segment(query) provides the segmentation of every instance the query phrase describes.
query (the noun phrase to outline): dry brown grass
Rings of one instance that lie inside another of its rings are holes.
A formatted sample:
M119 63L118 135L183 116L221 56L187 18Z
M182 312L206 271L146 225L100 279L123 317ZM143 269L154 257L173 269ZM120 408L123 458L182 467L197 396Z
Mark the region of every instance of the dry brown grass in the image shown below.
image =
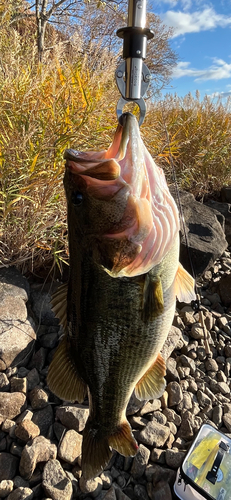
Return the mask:
M30 51L26 42L15 29L9 27L6 19L0 19L1 28L0 49L0 116L1 123L0 146L0 266L16 265L24 271L37 273L43 266L50 268L56 264L62 272L62 263L68 261L68 251L66 225L66 205L62 182L64 165L63 160L64 150L69 147L81 150L93 149L98 150L107 148L111 141L117 124L115 109L119 97L114 79L117 56L109 56L106 49L98 53L97 66L90 51L89 55L77 53L71 60L65 54L62 45L57 44L51 56L48 52L42 65L37 63L35 41L30 40ZM165 170L167 177L171 180L170 150L173 158L179 185L191 191L200 198L219 189L222 185L230 183L231 134L230 101L226 107L207 98L202 101L189 95L183 99L168 96L163 103L152 103L142 128L144 141L154 158ZM169 145L166 136L166 127L169 135Z

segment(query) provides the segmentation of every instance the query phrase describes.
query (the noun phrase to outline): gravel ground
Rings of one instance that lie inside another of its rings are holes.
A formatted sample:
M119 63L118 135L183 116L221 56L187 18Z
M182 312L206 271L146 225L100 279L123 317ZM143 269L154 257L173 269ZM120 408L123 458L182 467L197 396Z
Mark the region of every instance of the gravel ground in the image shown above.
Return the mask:
M211 355L206 353L203 330L199 321L199 313L194 311L190 305L178 304L173 324L178 344L167 361L167 388L161 399L150 401L139 408L134 400L129 406L128 418L139 445L138 454L133 458L125 458L115 452L106 470L97 478L86 482L81 476L81 452L82 434L88 415L88 406L63 402L51 393L45 383L48 367L62 331L50 310L49 295L36 284L32 284L28 306L30 321L37 335L33 357L28 361L28 352L16 367L8 367L0 360L0 496L9 500L49 499L58 500L78 499L83 500L155 500L172 500L172 489L176 473L196 433L204 422L208 422L231 437L231 398L230 394L231 334L231 309L223 303L217 290L221 277L231 274L231 260L230 251L226 251L198 284L202 299L202 311L208 334L208 339Z

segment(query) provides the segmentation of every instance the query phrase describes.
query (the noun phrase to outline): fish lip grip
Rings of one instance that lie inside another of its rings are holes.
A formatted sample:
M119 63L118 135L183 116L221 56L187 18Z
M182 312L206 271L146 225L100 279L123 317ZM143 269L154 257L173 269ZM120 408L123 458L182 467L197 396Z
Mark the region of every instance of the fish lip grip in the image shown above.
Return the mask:
M147 40L153 38L154 35L150 29L144 27L146 18L146 0L129 0L128 13L128 26L117 30L117 36L123 39L123 61L117 69L115 74L117 86L122 96L117 105L117 114L118 120L121 115L123 106L128 102L133 102L139 105L140 112L139 126L143 123L146 111L145 103L143 97L147 90L151 79L151 73L143 61L146 56L146 52Z

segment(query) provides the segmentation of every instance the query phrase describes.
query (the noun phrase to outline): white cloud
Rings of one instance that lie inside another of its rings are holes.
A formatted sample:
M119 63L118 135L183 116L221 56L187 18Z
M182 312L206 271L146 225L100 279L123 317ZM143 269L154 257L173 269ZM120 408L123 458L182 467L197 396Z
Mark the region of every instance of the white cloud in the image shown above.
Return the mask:
M221 27L224 28L231 25L231 17L221 14L217 14L213 8L207 7L202 10L198 10L192 13L179 11L178 12L170 10L161 16L165 24L174 28L174 33L173 38L186 33L190 33L204 31L213 29L217 27Z
M227 63L221 59L213 58L213 64L209 67L204 69L198 70L200 69L191 68L189 62L180 62L173 71L172 76L174 78L179 78L187 76L192 77L196 80L193 81L219 80L231 77L231 64Z
M229 97L231 96L231 91L227 92L217 92L213 93L210 97L212 98L216 98L216 97L220 98L224 98Z

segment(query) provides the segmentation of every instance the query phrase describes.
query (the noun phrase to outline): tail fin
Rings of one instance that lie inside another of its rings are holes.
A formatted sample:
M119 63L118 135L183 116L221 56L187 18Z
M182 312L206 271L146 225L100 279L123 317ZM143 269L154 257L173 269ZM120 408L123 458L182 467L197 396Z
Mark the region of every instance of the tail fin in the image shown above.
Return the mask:
M123 455L128 456L133 456L137 453L138 446L132 434L130 424L126 421L122 422L116 429L114 433L110 435L106 435L106 429L101 427L97 424L89 420L86 425L83 435L82 454L82 468L84 479L90 479L101 473L108 463L112 455L111 447L113 448Z

